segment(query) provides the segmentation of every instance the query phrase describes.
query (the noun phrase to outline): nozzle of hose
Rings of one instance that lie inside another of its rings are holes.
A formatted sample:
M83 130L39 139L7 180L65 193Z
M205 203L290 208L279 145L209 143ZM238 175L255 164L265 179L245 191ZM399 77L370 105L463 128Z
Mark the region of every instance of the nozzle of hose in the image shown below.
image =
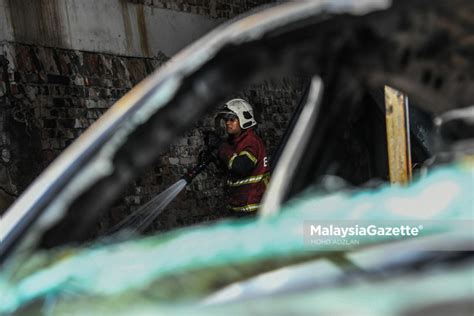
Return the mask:
M189 183L200 173L204 170L205 170L212 160L212 156L208 154L205 152L201 152L199 156L199 163L192 169L185 174L182 178L188 183Z

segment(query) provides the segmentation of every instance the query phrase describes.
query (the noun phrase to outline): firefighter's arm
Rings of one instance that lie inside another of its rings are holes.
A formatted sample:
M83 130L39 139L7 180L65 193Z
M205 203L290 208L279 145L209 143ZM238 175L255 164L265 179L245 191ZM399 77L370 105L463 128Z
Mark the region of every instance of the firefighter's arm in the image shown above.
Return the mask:
M252 152L255 152L250 148L246 148L239 153L235 153L229 144L225 143L220 146L218 154L219 154L219 157L224 163L232 174L239 177L244 177L250 175L257 164L257 160Z

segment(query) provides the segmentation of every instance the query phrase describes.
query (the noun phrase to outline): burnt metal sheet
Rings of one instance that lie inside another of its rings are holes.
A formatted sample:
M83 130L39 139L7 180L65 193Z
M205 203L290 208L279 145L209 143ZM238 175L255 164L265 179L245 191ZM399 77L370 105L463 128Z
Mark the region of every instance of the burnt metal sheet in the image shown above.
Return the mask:
M189 47L127 94L57 159L10 209L2 220L2 242L0 253L3 259L32 223L39 219L27 239L31 241L26 247L34 247L37 241L45 248L84 239L88 229L140 171L153 162L178 135L193 124L196 119L224 99L227 95L249 83L268 77L300 72L320 75L327 89L322 101L324 122L318 122L317 132L312 138L312 151L318 152L333 139L328 134L329 127L337 129L337 117L347 109L354 111L361 91L367 87L376 87L386 84L402 90L425 104L428 111L438 113L450 108L468 106L474 101L472 37L474 4L467 0L444 1L398 0L389 8L390 2L381 0L361 1L307 1L289 2L219 28ZM318 166L316 174L328 165L316 158L312 163ZM306 184L304 179L294 185L296 191Z

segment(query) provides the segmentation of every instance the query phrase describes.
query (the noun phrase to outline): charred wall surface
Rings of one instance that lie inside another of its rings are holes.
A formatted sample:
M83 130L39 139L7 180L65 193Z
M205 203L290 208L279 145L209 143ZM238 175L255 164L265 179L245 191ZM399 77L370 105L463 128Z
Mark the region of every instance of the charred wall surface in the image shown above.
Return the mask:
M67 20L65 21L61 14L62 7L60 1L56 0L9 0L11 18L15 41L26 43L34 42L48 46L61 47L66 46L64 42L67 36L65 33Z

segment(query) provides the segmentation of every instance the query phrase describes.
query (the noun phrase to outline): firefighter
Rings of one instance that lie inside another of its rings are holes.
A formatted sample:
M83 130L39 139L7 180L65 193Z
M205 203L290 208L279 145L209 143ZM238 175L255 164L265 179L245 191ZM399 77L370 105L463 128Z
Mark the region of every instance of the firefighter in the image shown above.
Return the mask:
M269 180L269 169L265 146L261 138L254 132L253 127L257 125L252 107L248 102L242 99L232 99L226 103L224 109L218 113L217 118L225 121L225 126L228 137L224 142L215 137L211 142L210 147L216 150L218 158L226 170L227 176L228 207L232 215L239 216L254 214L258 210L260 202L264 193Z

